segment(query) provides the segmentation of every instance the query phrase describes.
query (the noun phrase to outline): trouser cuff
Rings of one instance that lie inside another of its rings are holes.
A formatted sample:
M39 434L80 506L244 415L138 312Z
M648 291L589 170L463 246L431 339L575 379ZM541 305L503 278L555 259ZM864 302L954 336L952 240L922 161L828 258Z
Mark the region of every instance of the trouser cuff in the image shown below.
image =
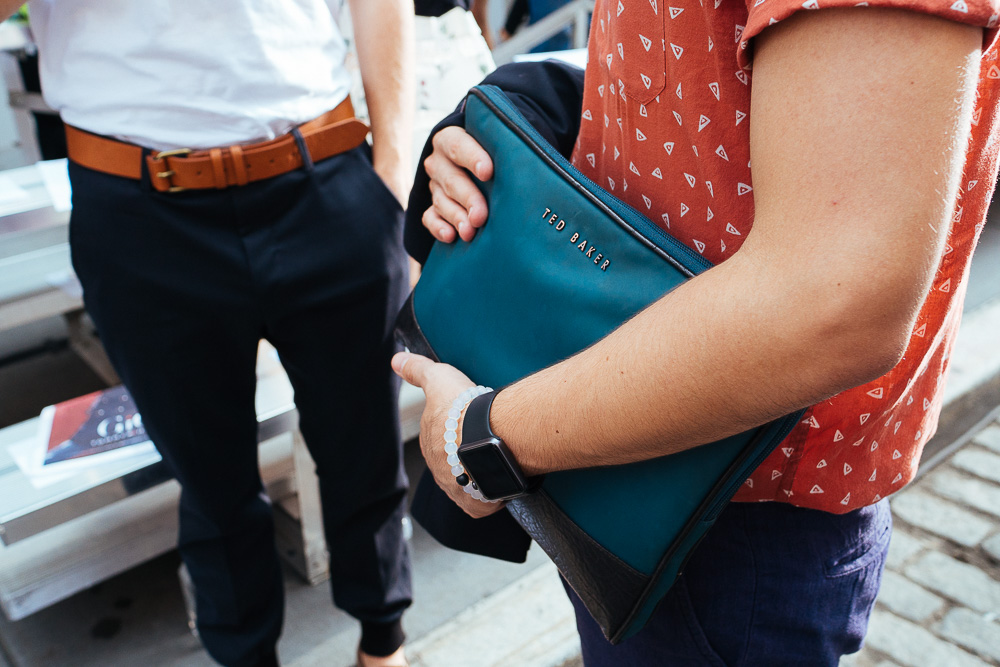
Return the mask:
M257 661L253 663L253 667L281 667L276 652L272 651L264 655Z
M382 657L390 655L403 645L405 637L402 627L401 618L387 623L362 622L362 634L359 648L366 654L378 657Z

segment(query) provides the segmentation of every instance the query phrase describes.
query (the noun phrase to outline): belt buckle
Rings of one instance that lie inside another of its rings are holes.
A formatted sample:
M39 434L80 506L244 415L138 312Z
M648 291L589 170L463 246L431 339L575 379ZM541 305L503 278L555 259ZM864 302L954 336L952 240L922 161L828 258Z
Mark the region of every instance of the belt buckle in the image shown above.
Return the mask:
M179 157L186 156L193 152L191 148L181 148L158 152L153 158L154 161L159 161L169 157ZM175 170L171 169L164 171L156 172L155 177L169 180L175 173ZM188 189L180 186L169 185L167 192L172 193L180 192Z

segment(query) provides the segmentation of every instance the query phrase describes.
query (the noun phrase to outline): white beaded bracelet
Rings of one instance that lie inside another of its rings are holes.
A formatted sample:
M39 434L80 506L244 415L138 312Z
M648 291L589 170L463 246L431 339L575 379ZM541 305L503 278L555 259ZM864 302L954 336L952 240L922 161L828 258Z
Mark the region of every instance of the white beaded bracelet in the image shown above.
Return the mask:
M454 399L448 413L448 418L445 423L446 430L444 435L447 458L448 463L452 466L451 471L456 479L464 475L468 476L458 456L457 434L458 420L464 411L475 398L493 390L490 388L480 385L467 389ZM486 499L471 481L461 486L465 492L478 500L488 503L494 503L498 501Z

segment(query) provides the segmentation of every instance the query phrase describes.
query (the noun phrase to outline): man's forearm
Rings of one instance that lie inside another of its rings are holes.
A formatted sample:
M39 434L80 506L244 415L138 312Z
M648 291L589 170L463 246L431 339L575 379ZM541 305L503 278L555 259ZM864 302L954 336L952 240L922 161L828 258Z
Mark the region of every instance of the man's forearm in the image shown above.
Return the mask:
M412 145L415 77L413 68L414 54L413 0L351 0L350 4L360 68L364 84L373 138L373 152L375 168L394 190L399 199L405 201L410 186L408 178L412 169Z
M872 346L873 331L861 325L852 331L837 325L838 313L815 307L819 289L785 292L775 270L753 260L745 248L732 259L684 285L586 351L503 390L495 400L491 419L495 431L508 443L528 475L564 469L620 464L665 455L741 432L875 378L890 369L896 358L890 345ZM846 322L863 322L869 313L857 312Z

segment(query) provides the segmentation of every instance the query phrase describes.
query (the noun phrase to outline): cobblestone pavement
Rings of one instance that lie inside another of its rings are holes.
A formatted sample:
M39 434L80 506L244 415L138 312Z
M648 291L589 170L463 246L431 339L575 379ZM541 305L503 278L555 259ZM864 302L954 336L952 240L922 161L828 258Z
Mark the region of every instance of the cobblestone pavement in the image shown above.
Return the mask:
M981 667L1000 664L1000 421L995 421L979 432L973 440L891 500L895 524L884 579L869 628L865 649L841 661L841 667Z

